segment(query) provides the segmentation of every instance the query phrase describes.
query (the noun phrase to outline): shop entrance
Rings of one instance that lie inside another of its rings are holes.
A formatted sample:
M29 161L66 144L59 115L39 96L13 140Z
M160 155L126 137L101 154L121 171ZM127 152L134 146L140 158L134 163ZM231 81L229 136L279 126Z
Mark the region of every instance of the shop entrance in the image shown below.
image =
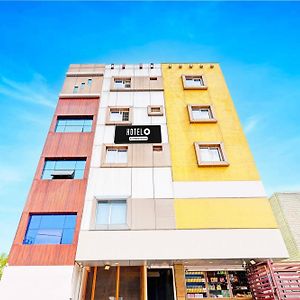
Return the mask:
M158 268L156 269L148 269L147 274L147 288L148 300L174 300L174 294L173 275L172 268Z

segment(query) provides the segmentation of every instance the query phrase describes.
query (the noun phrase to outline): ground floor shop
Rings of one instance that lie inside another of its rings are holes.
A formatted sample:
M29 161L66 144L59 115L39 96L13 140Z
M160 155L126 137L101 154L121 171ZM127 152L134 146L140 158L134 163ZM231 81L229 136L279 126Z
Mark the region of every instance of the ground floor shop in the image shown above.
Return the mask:
M205 298L208 299L220 298L229 299L252 299L245 269L240 265L231 266L221 265L215 265L210 268L206 266L177 263L175 264L170 264L134 266L107 265L89 266L84 267L81 288L81 300L143 300L174 300L197 299Z

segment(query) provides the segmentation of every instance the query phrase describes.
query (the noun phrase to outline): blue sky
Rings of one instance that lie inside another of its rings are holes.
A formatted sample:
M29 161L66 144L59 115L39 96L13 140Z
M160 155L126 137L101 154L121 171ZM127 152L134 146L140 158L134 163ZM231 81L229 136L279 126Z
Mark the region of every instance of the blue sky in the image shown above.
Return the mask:
M300 146L299 104L300 100L300 2L164 2L38 2L24 3L0 2L0 109L2 113L0 131L0 252L9 251L51 120L65 73L70 63L91 63L188 62L216 61L220 63L268 194L278 191L300 190L299 172L300 168L299 152Z

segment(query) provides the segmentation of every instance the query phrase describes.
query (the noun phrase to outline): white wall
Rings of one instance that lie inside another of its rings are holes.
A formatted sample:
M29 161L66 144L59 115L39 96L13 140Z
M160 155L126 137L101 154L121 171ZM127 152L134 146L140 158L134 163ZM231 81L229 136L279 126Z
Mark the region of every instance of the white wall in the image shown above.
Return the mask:
M4 300L59 300L70 300L72 296L72 286L73 266L9 266L5 268L0 287L0 298Z
M261 181L200 181L196 182L173 182L174 192L174 198L214 198L237 197L241 198L254 197L266 197L266 194L263 185Z
M207 259L266 258L283 258L288 256L287 251L280 233L279 229L219 229L215 230L164 230L132 231L84 231L80 232L80 243L77 251L76 260L85 262L99 260L101 261L126 260L132 261L137 260L142 260ZM119 245L123 245L121 252Z

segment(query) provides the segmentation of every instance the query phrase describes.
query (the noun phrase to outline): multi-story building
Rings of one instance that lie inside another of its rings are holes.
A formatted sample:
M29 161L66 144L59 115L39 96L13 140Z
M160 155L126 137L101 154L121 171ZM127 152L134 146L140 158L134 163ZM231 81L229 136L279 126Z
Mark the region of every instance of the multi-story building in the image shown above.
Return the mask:
M271 206L277 222L288 250L290 260L300 260L300 192L282 192L273 194L270 200Z
M108 65L70 65L45 145L9 256L9 265L5 270L1 285L1 299L92 300L117 299L128 300L180 300L192 298L250 298L245 271L246 264L271 258L276 260L287 257L287 251L277 225L219 66L215 63Z

